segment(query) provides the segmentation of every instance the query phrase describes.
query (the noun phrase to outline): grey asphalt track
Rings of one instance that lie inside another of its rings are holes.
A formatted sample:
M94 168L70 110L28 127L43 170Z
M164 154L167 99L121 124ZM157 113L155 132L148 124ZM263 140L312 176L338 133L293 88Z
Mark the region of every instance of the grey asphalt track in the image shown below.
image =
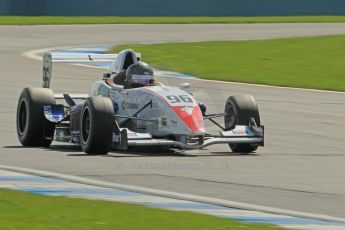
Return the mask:
M230 154L227 145L211 147L206 150L169 153L151 153L147 152L113 153L106 156L86 156L76 147L54 143L51 149L22 148L18 142L15 129L15 116L17 99L22 88L26 86L41 86L41 62L21 56L23 52L35 49L54 47L102 44L116 44L136 42L153 42L250 39L256 39L337 34L345 34L345 23L328 24L261 24L239 25L119 25L63 26L0 26L0 68L1 72L0 93L0 125L0 164L57 172L113 182L225 199L236 201L306 212L345 217L345 134L345 94L304 90L190 80L194 94L207 104L209 111L222 111L226 97L232 94L250 93L257 99L261 113L263 123L266 127L266 146L254 154L245 156ZM102 70L61 64L54 68L53 88L58 92L76 92L85 93L92 82L101 76ZM184 80L165 78L160 80L167 84L175 84Z

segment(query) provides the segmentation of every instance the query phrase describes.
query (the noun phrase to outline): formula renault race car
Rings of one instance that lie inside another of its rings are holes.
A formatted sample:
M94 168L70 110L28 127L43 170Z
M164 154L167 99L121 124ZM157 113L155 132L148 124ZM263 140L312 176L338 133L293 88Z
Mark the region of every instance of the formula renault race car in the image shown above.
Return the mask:
M113 84L109 85L106 81L111 75L125 70L131 65L140 61L141 55L131 50L125 50L117 54L85 54L45 53L43 57L43 88L24 88L20 95L17 110L17 134L22 145L27 146L48 147L54 141L73 143L80 145L83 151L88 154L105 154L112 150L126 150L130 148L156 147L173 148L189 150L201 149L214 144L228 144L233 152L246 153L255 151L258 147L264 145L264 127L260 125L260 117L257 105L252 95L239 95L231 96L226 100L224 112L213 114L207 114L205 105L199 102L187 91L189 84L185 83L175 86L155 85L133 88L126 88L122 85ZM71 63L112 63L109 72L105 73L102 79L95 82L87 95L67 94L54 94L50 87L52 76L52 66L54 62ZM204 120L209 120L220 128L220 132L216 135L208 134L205 130ZM220 124L214 119L218 117L224 117L224 124ZM57 104L56 100L64 100L65 104Z

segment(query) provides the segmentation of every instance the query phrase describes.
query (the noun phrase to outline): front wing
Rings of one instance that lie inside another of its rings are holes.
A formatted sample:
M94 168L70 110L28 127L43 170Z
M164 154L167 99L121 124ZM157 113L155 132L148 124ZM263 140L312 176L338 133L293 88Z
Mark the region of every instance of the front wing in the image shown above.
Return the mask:
M202 149L208 146L216 144L256 144L260 146L264 145L264 126L257 127L251 126L236 126L234 130L220 132L220 135L206 136L204 137L203 141L188 141L187 139L183 139L179 141L166 139L154 138L148 133L135 133L130 131L126 129L122 129L120 136L114 136L113 140L114 142L113 149L120 149L124 150L129 147L152 146L164 146L186 150Z

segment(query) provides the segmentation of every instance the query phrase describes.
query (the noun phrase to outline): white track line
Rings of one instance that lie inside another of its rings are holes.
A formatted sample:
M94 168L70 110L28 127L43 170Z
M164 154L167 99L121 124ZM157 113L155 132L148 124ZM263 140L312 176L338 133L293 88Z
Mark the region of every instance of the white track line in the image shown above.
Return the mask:
M75 176L68 175L46 171L17 167L2 165L0 165L0 169L16 172L24 173L51 178L58 179L84 184L102 187L120 189L132 192L142 193L152 195L176 199L191 201L216 205L233 208L256 211L289 216L304 218L318 219L319 220L340 222L345 223L345 218L335 217L325 215L302 212L289 210L270 207L239 202L207 197L195 195L180 193L135 186L121 184L102 181Z

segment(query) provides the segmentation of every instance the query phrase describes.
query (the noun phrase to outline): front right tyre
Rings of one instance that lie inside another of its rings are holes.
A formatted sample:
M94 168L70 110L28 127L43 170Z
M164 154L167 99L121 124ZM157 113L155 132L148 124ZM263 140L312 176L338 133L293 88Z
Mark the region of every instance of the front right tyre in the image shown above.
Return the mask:
M225 115L224 119L225 125L225 130L230 130L234 129L236 125L248 125L250 122L250 118L254 118L257 126L260 126L260 117L258 107L254 98L250 95L235 95L229 97L226 102L225 109ZM258 149L258 144L244 143L240 143L238 144L228 144L231 150L236 153L250 153Z

